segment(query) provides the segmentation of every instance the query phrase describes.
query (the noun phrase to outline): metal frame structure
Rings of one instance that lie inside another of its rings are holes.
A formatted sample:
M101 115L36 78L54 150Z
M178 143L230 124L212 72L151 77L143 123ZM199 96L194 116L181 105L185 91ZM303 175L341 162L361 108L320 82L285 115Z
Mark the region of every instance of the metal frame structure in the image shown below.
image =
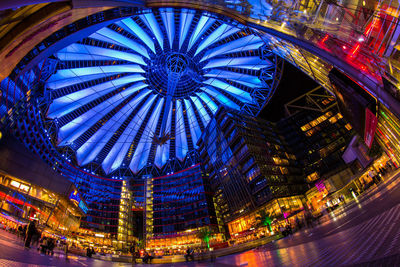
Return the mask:
M186 157L189 151L195 151L197 139L219 105L227 105L255 117L272 96L281 76L283 61L273 54L255 32L238 24L206 12L165 8L167 9L136 11L136 15L117 21L54 53L54 59L49 58L42 80L47 80L41 101L48 104L41 105L42 113L47 113L45 124L55 140L59 151L71 157L73 151L78 151L77 158L71 159L85 170L107 176L122 176L153 172L158 175L189 166L186 162L198 162ZM110 133L104 142L100 136L93 142L93 135L104 135L104 131ZM174 60L182 64L180 71L172 70ZM92 154L94 145L104 147ZM111 135L110 128L121 136ZM119 153L110 155L112 148ZM128 134L129 139L119 140Z
M320 86L319 86L314 89L296 98L289 102L284 105L286 113L290 116L292 115L300 110L318 111L324 113L331 108L336 105L334 98L331 94ZM324 105L324 100L328 103Z

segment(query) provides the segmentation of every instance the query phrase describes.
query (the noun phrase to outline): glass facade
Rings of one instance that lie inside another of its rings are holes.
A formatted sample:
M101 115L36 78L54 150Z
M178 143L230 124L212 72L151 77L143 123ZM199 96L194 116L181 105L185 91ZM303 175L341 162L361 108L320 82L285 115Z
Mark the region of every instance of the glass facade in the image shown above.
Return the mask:
M396 167L400 167L400 148L399 144L400 132L400 122L398 118L383 105L380 105L378 113L378 123L375 135L376 140L383 149L390 159L395 165Z
M330 107L320 111L302 110L289 117L282 120L277 124L279 130L285 137L286 143L292 152L303 167L304 174L308 183L312 183L316 181L320 178L333 173L346 167L346 165L342 158L342 154L351 140L355 133L352 128L340 113L336 105L330 105ZM329 104L335 103L333 97Z
M160 243L162 239L170 238L176 236L186 236L190 233L195 233L201 228L207 227L216 233L216 218L212 201L212 195L205 181L205 177L200 165L198 164L179 172L160 177L146 178L146 186L145 217L146 239L148 246L155 246Z
M220 108L201 137L199 144L202 159L206 171L209 175L210 184L215 194L214 198L218 206L217 212L222 218L224 222L230 221L261 206L272 199L287 196L302 194L307 188L303 178L301 166L296 165L295 156L289 153L282 136L278 135L276 126L272 123L235 113L234 111Z
M10 117L13 122L11 130L25 145L30 151L37 155L55 171L60 174L73 183L74 183L83 199L87 202L88 212L81 220L79 229L83 235L88 235L92 237L97 232L104 234L109 240L105 243L111 246L111 240L116 239L118 231L118 224L120 209L121 192L123 179L111 177L111 178L97 176L95 170L88 166L87 168L81 169L74 166L74 160L69 149L54 153L52 139L52 131L45 129L45 123L42 119L42 114L36 106L25 102L19 108L18 114L14 114ZM99 244L103 244L102 239L98 238Z

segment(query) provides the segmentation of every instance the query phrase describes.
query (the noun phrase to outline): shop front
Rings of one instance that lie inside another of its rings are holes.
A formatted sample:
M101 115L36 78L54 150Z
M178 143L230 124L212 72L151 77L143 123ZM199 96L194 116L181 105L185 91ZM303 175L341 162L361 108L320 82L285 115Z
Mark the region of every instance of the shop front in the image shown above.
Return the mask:
M85 211L68 198L68 196L54 192L8 174L0 171L0 209L3 220L14 221L22 224L26 224L31 220L36 220L41 228L60 234L64 235L78 230L80 223L80 218L85 215Z
M198 233L199 229L193 229L191 230L186 230L186 231L164 236L158 236L152 237L147 240L147 244L146 249L154 251L155 255L161 256L166 255L175 255L184 254L188 246L196 250L202 249L206 247L205 242L199 238ZM219 245L219 244L223 243L223 239L222 234L210 234L210 247L214 247Z
M297 221L304 221L304 208L303 204L304 198L303 196L293 196L291 197L286 197L272 200L262 207L257 210L228 223L228 227L230 235L235 242L238 243L248 242L254 240L277 233L280 227L288 225L295 227Z

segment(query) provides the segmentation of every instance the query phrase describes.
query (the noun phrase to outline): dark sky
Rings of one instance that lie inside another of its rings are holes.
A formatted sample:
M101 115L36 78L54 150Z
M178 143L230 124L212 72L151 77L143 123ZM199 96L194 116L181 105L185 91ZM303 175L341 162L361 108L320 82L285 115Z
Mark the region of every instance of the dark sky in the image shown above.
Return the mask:
M315 82L304 73L296 68L292 64L285 62L284 67L283 74L280 83L277 88L274 95L270 101L260 113L258 117L274 122L278 121L285 116L284 105L297 97L314 88L319 85Z

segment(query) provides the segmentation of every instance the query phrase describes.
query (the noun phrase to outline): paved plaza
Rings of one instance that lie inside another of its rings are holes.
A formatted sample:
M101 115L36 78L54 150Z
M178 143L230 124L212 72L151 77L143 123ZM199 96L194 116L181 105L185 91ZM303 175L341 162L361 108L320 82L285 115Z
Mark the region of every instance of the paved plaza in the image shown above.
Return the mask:
M341 209L329 214L327 220L318 226L298 232L291 236L249 251L219 258L214 262L203 262L177 263L172 266L320 266L400 266L400 187L394 183L388 182L372 189L356 201ZM0 266L93 266L128 266L132 264L122 263L116 263L72 255L66 259L63 253L57 253L53 256L40 255L35 249L28 250L24 249L22 242L13 235L1 230L0 241ZM135 266L144 266L142 263Z

